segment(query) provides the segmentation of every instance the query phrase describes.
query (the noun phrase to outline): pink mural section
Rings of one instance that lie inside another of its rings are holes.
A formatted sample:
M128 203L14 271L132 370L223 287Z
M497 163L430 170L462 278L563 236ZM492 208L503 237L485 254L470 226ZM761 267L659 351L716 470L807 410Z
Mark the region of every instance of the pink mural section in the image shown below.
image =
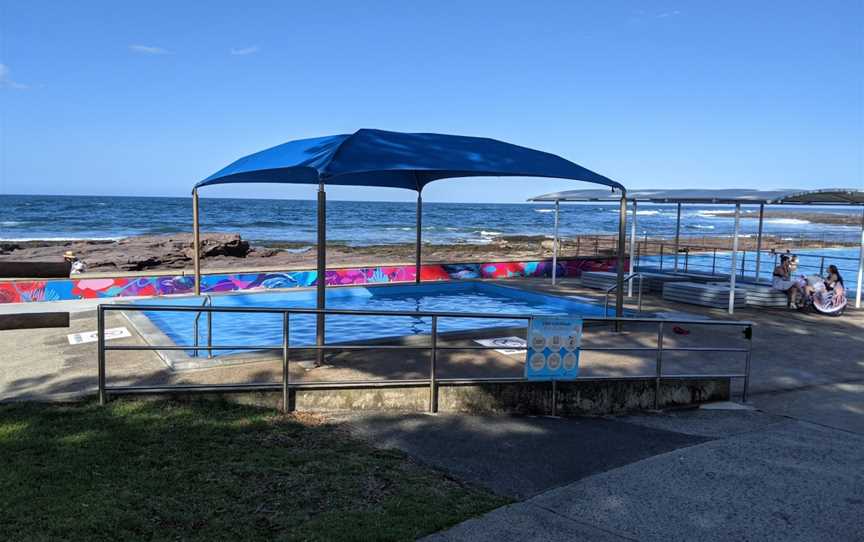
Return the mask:
M169 276L66 279L34 281L14 281L0 282L0 303L18 303L86 299L183 294L194 292L194 279L189 276ZM526 261L520 262L465 263L426 265L421 267L421 281L428 281L526 277L551 277L552 261ZM308 270L268 273L247 273L208 275L202 276L202 292L208 293L277 288L310 287L317 284L317 272ZM414 282L416 278L415 266L381 266L375 267L333 269L326 272L326 284L332 286ZM611 258L583 259L559 260L557 275L561 277L579 277L583 271L614 271L617 263Z

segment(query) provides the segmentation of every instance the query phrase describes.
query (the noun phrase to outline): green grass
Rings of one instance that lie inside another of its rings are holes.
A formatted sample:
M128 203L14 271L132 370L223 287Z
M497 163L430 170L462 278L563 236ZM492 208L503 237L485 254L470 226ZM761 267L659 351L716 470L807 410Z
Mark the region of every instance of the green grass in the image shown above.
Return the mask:
M28 404L0 404L0 537L6 540L106 540L129 539L188 540L240 539L245 540L407 540L431 533L506 503L504 499L457 481L436 470L415 463L399 452L376 449L314 416L282 415L269 410L210 401L179 403L147 401L117 401L104 408L94 404L71 406Z

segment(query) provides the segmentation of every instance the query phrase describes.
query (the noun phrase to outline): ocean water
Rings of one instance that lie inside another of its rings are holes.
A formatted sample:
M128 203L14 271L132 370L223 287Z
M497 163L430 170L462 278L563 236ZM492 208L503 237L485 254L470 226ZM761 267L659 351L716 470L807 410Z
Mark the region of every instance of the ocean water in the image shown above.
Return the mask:
M191 198L173 198L0 195L0 240L55 239L115 239L132 235L189 232L192 224ZM502 235L552 235L554 213L551 205L528 204L424 203L423 234L425 242L439 244L466 243L484 244ZM275 240L314 244L316 232L316 205L315 201L211 198L201 198L202 231L236 232L251 240ZM415 202L373 202L329 201L327 218L328 242L356 245L414 242ZM562 236L617 232L618 206L605 204L563 204L561 208L560 229ZM860 238L859 227L810 223L797 218L772 218L765 221L764 232L768 234L797 239L801 236L851 241ZM682 232L684 236L728 236L732 232L733 218L716 214L732 207L687 205L682 208ZM641 205L638 212L638 233L653 236L674 236L676 213L675 205ZM742 235L756 235L757 221L752 217L742 220ZM854 213L859 211L807 207L801 212ZM796 208L787 206L783 211L794 212Z

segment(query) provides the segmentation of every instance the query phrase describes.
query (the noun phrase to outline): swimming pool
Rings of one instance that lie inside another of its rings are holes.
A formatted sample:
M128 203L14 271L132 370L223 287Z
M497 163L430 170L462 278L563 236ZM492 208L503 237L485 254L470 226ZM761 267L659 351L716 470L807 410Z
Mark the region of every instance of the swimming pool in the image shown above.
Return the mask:
M567 314L603 317L603 307L589 301L555 296L494 284L479 282L442 282L428 284L333 288L327 290L327 308L390 311L431 311L547 315ZM399 316L327 315L326 320L327 343L351 343L393 337L426 334L431 333L431 318ZM281 314L217 313L212 314L212 339L214 345L270 345L281 348L283 323ZM315 308L315 290L284 292L267 292L211 296L213 307ZM143 315L177 346L193 346L195 312L144 311ZM438 318L438 331L442 333L495 327L526 326L525 321L506 319L449 318ZM293 314L290 318L290 342L292 346L305 346L315 344L316 316L312 314ZM202 297L160 298L158 305L183 306L201 306ZM206 317L202 314L199 325L199 345L206 345ZM216 351L214 355L227 355L237 351ZM140 301L135 304L153 304L153 301Z

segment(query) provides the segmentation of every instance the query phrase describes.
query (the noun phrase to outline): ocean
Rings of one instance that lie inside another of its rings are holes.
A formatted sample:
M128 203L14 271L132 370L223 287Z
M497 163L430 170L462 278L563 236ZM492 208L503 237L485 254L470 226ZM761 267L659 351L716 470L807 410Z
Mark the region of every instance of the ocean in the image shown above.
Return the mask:
M142 234L160 234L192 231L191 198L0 195L0 240L35 240L113 239ZM483 244L505 235L551 235L553 230L553 206L536 204L428 203L424 204L423 233L424 242L438 244ZM250 240L314 243L316 232L316 205L315 201L211 198L201 198L202 232L235 232ZM397 202L329 201L327 218L328 242L362 246L414 242L415 202ZM618 210L615 204L561 204L560 232L563 237L581 234L611 234L617 231ZM861 236L859 227L816 223L794 218L768 218L763 228L766 234L795 239L801 237L855 242ZM682 236L730 236L733 226L733 217L716 214L732 206L684 205L682 216ZM652 236L674 236L676 214L675 205L640 205L638 212L638 234ZM758 223L752 215L742 221L742 235L755 235ZM800 209L807 213L861 213L853 210L808 208ZM793 212L796 208L786 207L782 211Z

